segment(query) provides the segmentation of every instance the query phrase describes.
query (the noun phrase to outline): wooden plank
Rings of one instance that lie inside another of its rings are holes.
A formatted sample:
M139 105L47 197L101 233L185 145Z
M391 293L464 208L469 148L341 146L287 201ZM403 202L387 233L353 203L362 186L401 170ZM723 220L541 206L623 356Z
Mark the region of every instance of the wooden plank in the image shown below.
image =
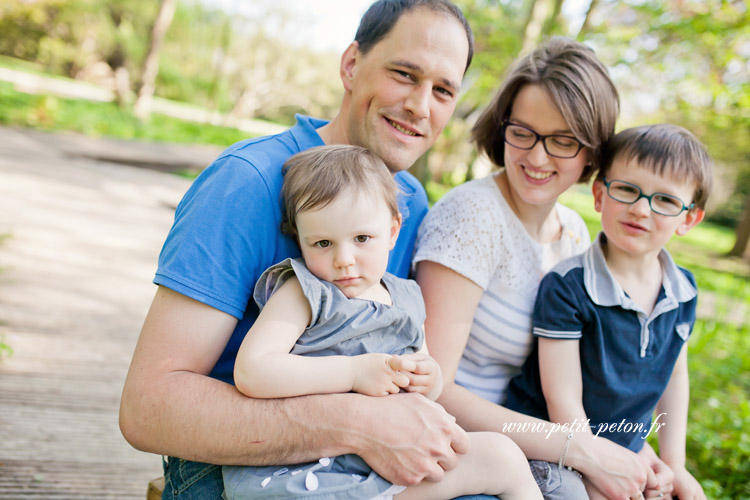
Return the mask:
M0 235L10 235L0 241L0 337L13 348L13 356L0 360L0 498L4 500L27 499L127 499L145 499L149 481L161 474L161 457L135 451L121 436L118 420L119 398L138 332L156 287L151 284L158 252L174 217L171 207L190 183L180 178L143 169L103 163L69 154L70 142L63 137L0 127ZM85 148L88 140L80 139L75 147Z

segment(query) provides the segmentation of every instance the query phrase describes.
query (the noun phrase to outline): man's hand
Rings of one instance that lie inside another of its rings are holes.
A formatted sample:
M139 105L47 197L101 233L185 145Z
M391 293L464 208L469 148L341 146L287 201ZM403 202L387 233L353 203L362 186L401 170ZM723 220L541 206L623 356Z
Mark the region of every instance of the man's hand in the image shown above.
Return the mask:
M439 405L418 394L402 393L383 398L361 398L358 410L352 420L361 424L360 442L356 446L357 452L375 471L394 484L408 486L418 484L423 480L441 481L446 471L455 468L458 459L457 454L467 453L469 446L468 436L455 422L455 418L450 415Z
M403 365L410 369L414 367L414 363L406 363L400 362L398 357L385 354L365 354L351 357L352 391L371 396L382 396L399 393L400 389L409 385L409 377L401 371Z

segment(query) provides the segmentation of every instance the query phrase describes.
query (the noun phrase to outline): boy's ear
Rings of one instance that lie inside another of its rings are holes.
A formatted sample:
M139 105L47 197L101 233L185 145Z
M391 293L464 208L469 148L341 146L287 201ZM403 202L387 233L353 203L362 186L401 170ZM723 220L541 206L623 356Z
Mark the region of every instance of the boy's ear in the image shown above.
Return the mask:
M604 186L603 182L597 179L592 186L592 192L594 197L595 203L595 210L600 213L601 211L603 196L607 195L606 194L606 186Z
M345 91L352 91L352 82L354 77L356 64L360 54L358 47L358 42L353 41L342 54L340 66L340 74Z
M389 249L394 249L400 230L402 223L402 217L400 212L397 217L395 215L392 219L390 241L390 245Z
M705 213L703 209L694 208L688 211L685 220L678 227L675 232L676 235L681 236L685 235L687 232L703 220Z

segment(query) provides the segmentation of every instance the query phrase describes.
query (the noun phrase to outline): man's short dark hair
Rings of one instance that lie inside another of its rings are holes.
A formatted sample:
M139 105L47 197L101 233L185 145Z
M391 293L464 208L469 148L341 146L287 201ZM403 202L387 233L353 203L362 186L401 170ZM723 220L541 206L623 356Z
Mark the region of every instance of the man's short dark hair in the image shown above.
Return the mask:
M459 8L448 0L378 0L370 6L363 16L355 36L355 40L359 45L359 49L364 55L375 45L388 34L401 16L405 13L419 7L425 7L437 12L449 15L457 20L464 27L469 47L468 56L465 71L470 65L474 50L474 36L468 22Z

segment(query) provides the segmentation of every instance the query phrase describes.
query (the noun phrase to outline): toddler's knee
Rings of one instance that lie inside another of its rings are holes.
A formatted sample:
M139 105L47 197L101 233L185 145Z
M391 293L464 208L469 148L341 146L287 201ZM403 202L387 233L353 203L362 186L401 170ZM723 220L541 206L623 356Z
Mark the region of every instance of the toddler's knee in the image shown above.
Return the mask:
M527 459L522 451L515 443L512 439L502 434L494 432L482 432L477 438L478 441L482 443L483 453L486 459L489 463L498 464L509 471L516 470L523 470L528 469Z

